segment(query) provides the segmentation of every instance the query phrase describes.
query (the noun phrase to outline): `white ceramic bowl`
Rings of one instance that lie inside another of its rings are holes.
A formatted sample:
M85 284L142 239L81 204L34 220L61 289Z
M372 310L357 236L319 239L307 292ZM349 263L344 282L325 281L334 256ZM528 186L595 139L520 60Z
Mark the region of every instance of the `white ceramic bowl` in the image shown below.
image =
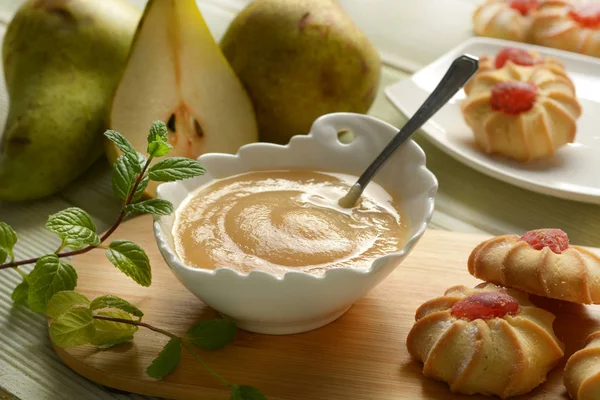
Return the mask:
M343 314L359 299L378 284L396 268L410 252L424 232L432 216L437 183L435 176L425 166L425 154L415 142L409 141L394 154L376 176L376 181L399 200L409 221L408 241L402 250L376 259L368 269L333 268L318 276L292 270L279 277L260 271L244 273L228 268L206 270L188 267L181 262L174 251L172 231L175 215L162 217L154 222L154 231L159 249L172 271L183 285L205 303L219 312L235 320L240 328L254 332L272 334L289 334L312 330L332 322ZM314 122L309 135L294 136L286 146L263 143L256 143L243 146L236 155L222 154L205 154L198 158L208 170L204 176L183 181L163 184L158 187L158 197L172 202L177 209L190 192L215 180L245 172L258 170L293 169L317 170L358 175L370 164L397 131L395 127L369 116L349 113L336 113L323 116ZM347 129L352 131L355 138L351 144L343 144L338 139L338 132Z

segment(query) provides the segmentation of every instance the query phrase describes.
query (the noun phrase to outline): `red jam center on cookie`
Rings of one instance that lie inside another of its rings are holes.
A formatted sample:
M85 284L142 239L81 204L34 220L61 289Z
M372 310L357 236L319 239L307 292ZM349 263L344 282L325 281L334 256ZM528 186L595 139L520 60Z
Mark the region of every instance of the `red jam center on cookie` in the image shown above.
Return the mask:
M575 8L568 13L570 17L581 25L588 28L600 28L600 3L588 3Z
M482 292L470 296L463 299L454 304L451 309L451 315L457 318L472 321L478 319L483 319L502 318L506 315L515 315L519 310L519 304L517 300L508 294L499 292Z
M519 238L519 241L526 241L534 250L540 250L547 247L556 254L560 254L569 247L569 240L567 234L563 231L559 229L540 229L527 232Z
M495 67L498 69L503 67L507 61L511 61L515 64L523 66L530 66L535 64L535 60L533 56L528 52L522 49L511 47L507 47L502 50L496 55L495 62Z
M538 8L538 0L511 0L508 6L520 12L524 16L526 16Z
M501 111L505 113L514 115L528 111L532 108L535 103L537 96L537 88L534 84L525 82L499 82L493 86L491 92L490 105L493 110L497 111Z

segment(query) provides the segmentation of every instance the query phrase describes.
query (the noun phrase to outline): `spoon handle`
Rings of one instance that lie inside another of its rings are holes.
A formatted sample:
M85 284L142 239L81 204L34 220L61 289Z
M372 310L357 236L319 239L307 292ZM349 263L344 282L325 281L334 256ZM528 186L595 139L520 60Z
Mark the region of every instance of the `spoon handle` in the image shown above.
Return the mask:
M402 128L372 163L363 173L357 181L357 186L360 186L361 192L394 151L401 145L458 92L474 74L478 69L478 59L468 55L463 55L455 59L438 85L417 111Z

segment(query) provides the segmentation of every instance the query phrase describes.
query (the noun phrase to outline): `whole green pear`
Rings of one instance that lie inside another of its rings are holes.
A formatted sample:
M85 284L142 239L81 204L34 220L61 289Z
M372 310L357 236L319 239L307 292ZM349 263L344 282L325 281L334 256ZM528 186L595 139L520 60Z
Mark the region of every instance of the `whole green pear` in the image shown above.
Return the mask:
M375 97L380 80L381 64L379 54L363 33L334 0L255 0L239 13L228 28L220 43L222 51L247 90L255 108L261 141L287 143L292 135L308 133L314 120L322 115L333 112L367 112Z
M5 128L0 145L0 200L19 201L37 199L56 193L83 173L103 152L103 138L111 97L121 75L141 13L124 0L29 0L19 9L9 24L3 43L3 66L10 104Z

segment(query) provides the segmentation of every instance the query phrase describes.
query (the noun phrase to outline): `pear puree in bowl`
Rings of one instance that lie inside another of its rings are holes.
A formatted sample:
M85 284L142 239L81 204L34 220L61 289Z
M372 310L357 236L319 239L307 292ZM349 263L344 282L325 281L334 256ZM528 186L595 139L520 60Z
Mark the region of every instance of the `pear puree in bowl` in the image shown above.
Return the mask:
M291 270L317 274L334 267L368 269L376 258L402 250L405 243L408 229L407 221L397 201L381 186L374 182L369 184L355 207L346 209L339 206L338 201L356 181L357 177L345 174L303 170L261 171L244 173L215 181L194 191L177 209L173 232L176 253L186 266L209 269L230 268L245 272L259 270L280 276Z

